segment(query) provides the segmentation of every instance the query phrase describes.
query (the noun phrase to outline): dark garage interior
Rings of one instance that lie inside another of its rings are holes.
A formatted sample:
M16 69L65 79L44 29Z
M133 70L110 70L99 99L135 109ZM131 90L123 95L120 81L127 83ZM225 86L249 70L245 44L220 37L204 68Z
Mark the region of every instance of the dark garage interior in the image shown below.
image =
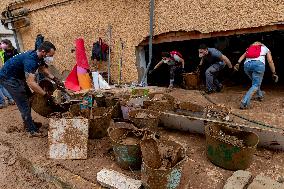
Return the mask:
M152 70L157 63L161 60L161 53L176 50L182 54L185 61L185 72L191 72L195 70L200 61L198 54L198 46L203 43L210 47L215 47L230 59L233 65L237 64L238 59L246 50L250 44L256 41L259 41L266 45L270 50L274 61L277 73L279 77L279 86L283 86L284 82L283 75L284 77L284 31L272 31L270 32L256 33L219 37L200 39L194 39L185 41L181 41L162 43L153 45L153 55L152 64L149 70ZM220 74L219 79L227 85L244 85L242 86L250 85L250 81L243 71L243 63L238 72L230 72L227 66ZM149 76L148 74L148 85L165 86L169 85L169 69L167 65L164 64ZM263 86L269 86L273 84L271 77L271 71L266 60L266 69L263 81ZM144 46L146 62L148 62L148 46Z

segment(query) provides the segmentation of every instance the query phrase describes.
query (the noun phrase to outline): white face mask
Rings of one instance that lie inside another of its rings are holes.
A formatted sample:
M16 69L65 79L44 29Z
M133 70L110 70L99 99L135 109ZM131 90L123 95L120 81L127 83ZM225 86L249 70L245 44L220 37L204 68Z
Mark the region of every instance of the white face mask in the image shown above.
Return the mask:
M53 60L53 57L50 57L48 56L44 58L45 63L49 64L49 63L53 62L54 58Z
M8 48L8 45L4 43L3 43L1 44L0 44L2 49L4 50Z

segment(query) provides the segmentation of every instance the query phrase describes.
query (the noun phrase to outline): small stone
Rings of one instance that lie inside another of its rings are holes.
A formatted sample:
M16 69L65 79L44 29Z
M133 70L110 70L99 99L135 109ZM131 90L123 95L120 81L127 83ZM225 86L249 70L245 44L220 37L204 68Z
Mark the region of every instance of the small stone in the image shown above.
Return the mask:
M252 174L250 172L246 171L239 170L239 171L234 172L232 176L227 180L225 186L224 185L223 189L242 189L246 187L250 180L252 176Z
M277 181L280 183L284 183L284 178L283 177L279 177Z
M284 189L284 184L282 183L280 183L268 177L262 176L263 175L260 175L256 176L252 183L248 186L248 189Z
M102 186L113 189L137 189L141 188L142 184L143 183L139 180L136 180L129 177L121 173L111 170L106 169L102 169L101 171L97 173L97 180Z

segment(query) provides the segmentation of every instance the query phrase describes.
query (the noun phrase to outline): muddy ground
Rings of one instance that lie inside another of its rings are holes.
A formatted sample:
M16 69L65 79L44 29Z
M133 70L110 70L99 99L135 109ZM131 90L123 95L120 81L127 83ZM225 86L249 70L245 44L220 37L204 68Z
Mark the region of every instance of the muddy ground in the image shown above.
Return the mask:
M96 183L96 173L103 168L110 168L124 173L134 178L139 179L141 175L138 171L125 171L120 169L115 162L110 139L107 137L97 140L89 140L88 160L51 160L47 158L48 148L48 144L47 137L41 138L29 138L24 131L19 112L15 106L11 106L4 109L0 110L0 125L1 129L0 134L0 188L12 189L13 188L29 189L40 188L56 188L56 186L38 178L31 173L28 169L24 158L38 164L48 166L59 165L65 169L91 182ZM179 188L205 189L222 188L226 180L232 173L232 171L225 170L214 165L207 160L205 148L205 136L170 130L165 130L161 128L161 133L163 137L171 139L178 142L186 148L189 160L184 164L182 186ZM251 109L243 110L238 109L241 97L244 95L246 89L237 88L227 88L221 93L210 95L210 98L218 103L226 104L227 106L232 107L232 111L266 123L284 128L283 100L284 91L272 90L266 91L264 102L257 102L253 101ZM277 180L280 177L284 177L284 152L271 151L266 149L258 148L253 160L252 165L248 169L254 175L263 174ZM204 106L210 104L199 92L180 90L175 90L171 93L177 100L195 102ZM33 112L34 120L43 122L43 128L40 129L47 134L48 120L34 113ZM242 120L235 119L241 123Z

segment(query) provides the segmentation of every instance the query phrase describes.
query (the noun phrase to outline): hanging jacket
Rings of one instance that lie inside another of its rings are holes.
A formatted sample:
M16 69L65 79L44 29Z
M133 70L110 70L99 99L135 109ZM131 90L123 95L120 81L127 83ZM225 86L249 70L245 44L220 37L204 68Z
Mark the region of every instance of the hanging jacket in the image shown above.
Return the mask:
M98 39L100 40L94 43L93 44L91 60L95 60L96 59L98 61L107 61L108 50L109 46L103 42L101 38Z
M37 50L41 45L44 41L44 36L42 34L38 34L35 41L35 50Z

